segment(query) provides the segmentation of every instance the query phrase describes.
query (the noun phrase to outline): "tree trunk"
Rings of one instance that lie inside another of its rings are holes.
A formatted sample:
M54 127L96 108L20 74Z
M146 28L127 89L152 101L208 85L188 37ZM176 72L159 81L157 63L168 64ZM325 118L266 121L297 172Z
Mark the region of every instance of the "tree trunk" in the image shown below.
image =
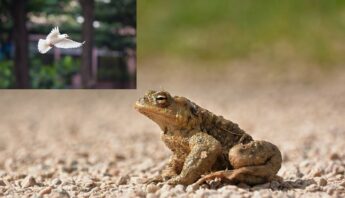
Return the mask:
M94 9L94 0L80 0L80 2L82 9L82 14L84 18L83 29L83 40L86 41L82 49L81 73L82 79L82 84L83 88L90 88L92 84L91 74L92 68L92 60L93 38L93 31Z
M28 56L28 33L26 27L26 0L12 0L11 12L14 23L13 30L13 34L15 46L14 68L15 78L15 88L29 88L29 79Z

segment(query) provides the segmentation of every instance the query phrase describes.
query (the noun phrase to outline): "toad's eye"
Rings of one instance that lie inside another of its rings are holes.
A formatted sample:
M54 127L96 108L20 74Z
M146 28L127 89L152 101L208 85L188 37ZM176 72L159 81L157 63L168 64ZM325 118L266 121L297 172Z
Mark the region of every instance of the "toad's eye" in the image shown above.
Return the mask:
M163 103L166 102L167 98L165 95L159 95L156 97L156 101L159 103Z
M159 94L157 95L156 95L155 99L157 104L161 107L167 107L169 104L168 96L165 94Z

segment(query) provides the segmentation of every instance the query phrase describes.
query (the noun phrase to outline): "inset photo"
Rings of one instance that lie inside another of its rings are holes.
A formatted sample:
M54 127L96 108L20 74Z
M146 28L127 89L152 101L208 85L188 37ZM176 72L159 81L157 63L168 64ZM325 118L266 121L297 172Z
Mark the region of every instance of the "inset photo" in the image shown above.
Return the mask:
M51 0L47 1L35 0L26 1L14 0L1 0L0 9L0 89L136 89L136 83L136 0Z

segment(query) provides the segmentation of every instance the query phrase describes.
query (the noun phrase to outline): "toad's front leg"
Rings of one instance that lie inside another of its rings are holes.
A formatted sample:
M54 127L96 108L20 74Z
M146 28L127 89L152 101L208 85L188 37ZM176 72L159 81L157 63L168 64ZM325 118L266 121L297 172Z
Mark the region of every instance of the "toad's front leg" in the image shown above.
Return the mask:
M216 139L209 135L205 133L200 132L190 137L189 144L191 151L185 159L181 173L177 176L169 180L168 183L173 185L180 184L188 185L196 181L201 175L206 173L211 170L212 167L216 161L217 157L221 154L221 145Z
M161 174L153 178L148 179L145 183L156 183L160 182L167 181L172 178L177 176L181 171L183 166L184 160L183 161L184 157L183 156L179 156L175 154L174 154L170 157L169 161L165 167L162 171Z

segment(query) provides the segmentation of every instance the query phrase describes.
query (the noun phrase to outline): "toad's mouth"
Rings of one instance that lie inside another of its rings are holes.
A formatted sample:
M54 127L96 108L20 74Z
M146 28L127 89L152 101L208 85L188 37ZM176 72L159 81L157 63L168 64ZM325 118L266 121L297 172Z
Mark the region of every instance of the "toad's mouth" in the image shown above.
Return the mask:
M157 123L167 124L171 125L175 125L178 126L179 124L178 117L172 110L165 108L158 107L154 105L147 104L144 98L140 98L135 104L134 107L136 110L143 114Z

